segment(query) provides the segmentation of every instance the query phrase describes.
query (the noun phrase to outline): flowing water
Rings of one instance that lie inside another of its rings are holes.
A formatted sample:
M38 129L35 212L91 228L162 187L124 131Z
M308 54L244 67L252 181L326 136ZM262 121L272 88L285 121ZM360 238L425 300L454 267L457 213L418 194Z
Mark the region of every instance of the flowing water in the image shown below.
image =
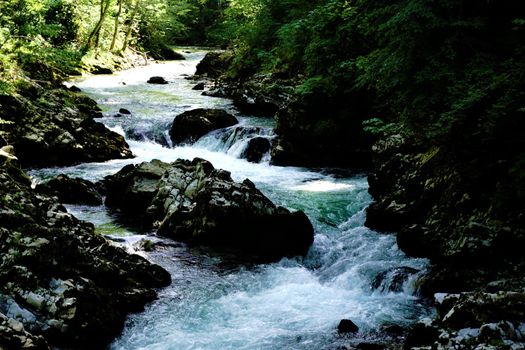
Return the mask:
M111 76L97 76L74 82L78 87L98 101L106 117L102 121L113 130L125 135L136 158L32 171L31 175L38 181L62 173L93 180L114 173L126 164L157 159L172 161L178 158L200 157L209 160L216 167L229 170L235 180L250 179L275 203L291 209L305 211L315 227L315 241L306 258L286 259L270 264L243 267L233 264L205 249L197 249L124 226L105 207L68 206L68 210L80 218L94 223L98 232L120 242L170 271L173 279L172 285L159 291L159 299L146 307L146 311L130 316L122 335L109 347L114 350L145 349L171 350L190 349L332 349L350 340L337 336L336 327L341 318L350 318L360 327L359 339L370 337L383 325L408 325L428 311L414 295L414 273L397 291L388 291L388 275L400 267L423 271L428 263L423 259L408 259L397 247L394 236L381 234L364 227L365 208L371 202L366 177L329 169L311 170L303 168L271 166L267 159L259 164L249 163L241 158L248 139L257 136L273 138L273 120L240 115L228 99L206 97L191 88L195 83L184 78L194 73L196 64L203 57L204 51L185 52L188 60L155 64L122 72ZM212 133L193 145L172 148L166 132L175 116L184 111L200 107L225 109L237 115L240 125ZM144 237L160 243L154 252L146 253L135 248ZM168 85L145 84L149 76L161 75L169 81ZM132 111L132 116L113 117L121 107ZM382 274L386 278L378 283L377 276Z

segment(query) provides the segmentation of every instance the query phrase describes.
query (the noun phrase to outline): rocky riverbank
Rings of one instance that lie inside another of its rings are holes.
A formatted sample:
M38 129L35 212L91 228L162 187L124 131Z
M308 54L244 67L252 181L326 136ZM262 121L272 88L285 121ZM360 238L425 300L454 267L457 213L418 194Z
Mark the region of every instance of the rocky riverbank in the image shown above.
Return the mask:
M369 178L370 192L376 200L367 210L367 226L389 232L397 231L398 246L410 256L430 258L433 268L421 282L420 289L423 294L436 299L438 314L437 319L424 321L417 325L408 340L406 348L425 345L437 349L521 349L525 348L525 334L521 331L525 326L525 315L520 311L525 297L525 260L521 250L525 243L525 223L522 218L525 208L517 193L513 191L513 182L504 163L497 165L490 161L480 165L477 157L483 157L482 151L476 157L464 158L445 147L431 147L421 145L404 135L396 134L379 141L374 147L375 167ZM485 153L488 160L492 153Z
M83 162L95 162L118 158L129 158L133 156L123 137L111 131L93 118L101 115L95 101L80 93L71 91L62 86L43 86L31 80L22 80L15 92L0 95L0 118L8 122L0 124L1 131L4 135L5 142L14 147L23 167L39 167L59 165L68 165Z
M130 255L122 249L111 244L100 235L94 233L94 225L78 220L53 198L38 192L30 187L30 180L18 166L15 158L0 156L0 253L0 349L47 349L49 345L79 348L99 348L110 342L120 331L129 312L140 311L145 304L155 299L156 293L153 288L165 286L170 283L170 275L163 269L136 255Z

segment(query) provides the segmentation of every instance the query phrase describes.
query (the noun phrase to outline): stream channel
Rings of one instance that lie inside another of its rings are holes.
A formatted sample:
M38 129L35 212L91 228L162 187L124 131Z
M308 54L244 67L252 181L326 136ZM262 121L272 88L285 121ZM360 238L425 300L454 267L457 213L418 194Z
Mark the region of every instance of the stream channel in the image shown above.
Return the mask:
M181 158L190 159L200 157L208 160L216 167L230 171L234 180L241 181L247 177L275 203L293 210L304 210L315 228L315 241L306 258L284 259L275 263L251 266L226 265L222 258L204 249L192 248L119 223L116 216L104 207L66 206L78 218L95 223L96 231L120 242L129 250L144 256L171 272L173 283L169 287L159 290L159 298L142 312L129 317L123 332L108 348L114 350L146 349L151 350L211 349L334 349L353 341L338 335L336 329L340 319L352 319L361 328L355 339L373 339L376 330L386 325L409 325L429 311L414 294L415 273L395 291L390 291L388 286L399 269L425 271L427 260L407 258L397 247L394 236L375 232L364 226L365 209L371 201L366 176L328 169L313 169L271 166L267 159L257 165L240 158L249 139L256 136L273 137L273 119L252 117L238 113L230 100L204 96L190 88L196 83L184 78L194 73L197 64L205 53L199 49L185 52L186 60L152 64L113 75L88 77L73 83L98 102L106 117L99 120L113 130L124 135L136 157L129 160L115 160L102 163L86 163L70 167L40 169L29 172L36 182L62 173L95 181L118 171L126 164L158 159L168 162ZM240 121L240 125L210 133L191 146L171 147L167 131L176 115L195 108L221 108L235 114ZM145 238L165 242L159 248L147 253L137 248L137 242ZM147 85L148 78L156 75L165 77L170 83L166 85ZM114 117L120 107L132 111L132 116Z

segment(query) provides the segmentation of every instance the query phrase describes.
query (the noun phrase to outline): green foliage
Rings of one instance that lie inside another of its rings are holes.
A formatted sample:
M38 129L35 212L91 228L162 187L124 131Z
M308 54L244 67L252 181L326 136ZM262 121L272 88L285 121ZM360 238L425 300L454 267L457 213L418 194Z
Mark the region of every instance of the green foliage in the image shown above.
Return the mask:
M398 133L402 130L402 126L397 123L388 123L380 118L370 118L362 122L363 128L364 131L373 135L380 135L378 136L386 135L390 135Z

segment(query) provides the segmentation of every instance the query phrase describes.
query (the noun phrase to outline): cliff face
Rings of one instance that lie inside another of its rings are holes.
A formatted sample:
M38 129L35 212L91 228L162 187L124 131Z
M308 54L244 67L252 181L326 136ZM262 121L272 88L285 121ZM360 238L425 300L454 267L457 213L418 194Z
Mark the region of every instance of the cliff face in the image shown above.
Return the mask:
M393 135L374 145L375 169L369 178L370 192L377 201L368 208L367 225L384 231L398 231L397 238L400 248L409 255L430 258L438 272L446 270L450 276L438 274L424 285L428 292L441 291L457 291L493 288L496 280L505 279L511 285L509 278L513 279L516 268L522 265L524 260L521 248L525 242L525 219L523 215L525 207L509 173L508 165L504 162L493 161L490 154L480 152L476 157L467 158L444 147L423 147L400 135Z
M429 296L435 295L438 312L436 319L419 323L407 340L406 347L441 344L437 347L445 349L457 346L462 349L474 344L499 345L524 342L518 330L525 320L524 315L515 313L525 296L525 257L521 249L525 246L525 206L508 161L494 160L495 152L479 149L479 153L468 153L456 152L448 146L424 146L407 137L398 134L389 136L374 145L374 170L369 177L370 191L376 201L367 210L367 226L385 231L397 231L398 246L409 255L430 258L433 268L421 282L421 292ZM472 333L467 337L459 337L458 330L472 328Z

